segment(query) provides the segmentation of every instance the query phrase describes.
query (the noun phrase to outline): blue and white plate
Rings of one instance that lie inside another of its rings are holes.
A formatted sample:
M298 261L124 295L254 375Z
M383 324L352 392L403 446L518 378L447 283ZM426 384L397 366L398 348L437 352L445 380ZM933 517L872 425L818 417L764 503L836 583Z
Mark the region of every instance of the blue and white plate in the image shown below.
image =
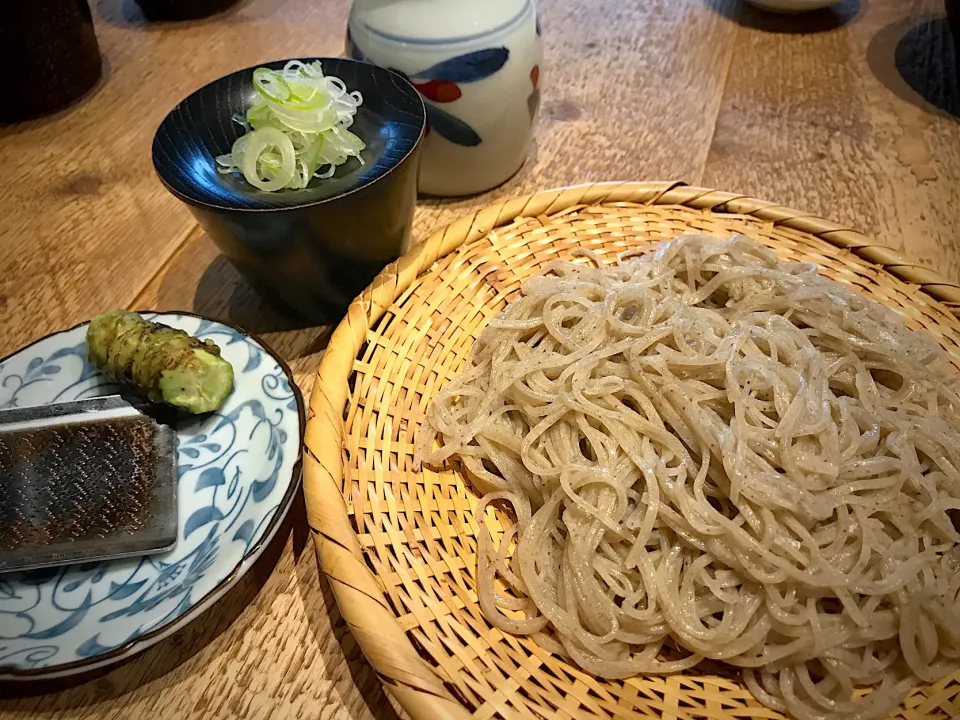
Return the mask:
M143 314L147 317L217 343L235 371L235 389L222 409L214 414L178 424L178 545L171 551L157 555L0 575L0 679L64 676L96 668L130 657L179 629L214 603L243 576L274 535L295 496L300 480L300 450L305 419L302 399L288 368L270 349L240 331L217 322L182 313ZM85 324L45 338L0 362L0 408L52 403L115 393L117 389L85 362Z

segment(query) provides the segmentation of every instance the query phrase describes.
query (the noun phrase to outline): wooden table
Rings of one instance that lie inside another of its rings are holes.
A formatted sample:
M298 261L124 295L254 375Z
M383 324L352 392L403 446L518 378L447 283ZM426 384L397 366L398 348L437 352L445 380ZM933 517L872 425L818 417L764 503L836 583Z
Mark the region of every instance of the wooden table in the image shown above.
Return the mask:
M845 0L833 11L788 19L763 15L732 0L541 0L546 51L543 104L535 148L522 173L491 194L466 200L424 202L416 215L417 236L499 197L580 182L622 179L675 179L767 198L866 230L910 257L960 282L960 99L947 55L942 5L934 0ZM132 0L100 0L93 9L105 62L105 81L80 104L55 116L0 130L0 355L110 307L184 309L227 320L260 334L290 361L307 396L330 328L306 327L267 308L219 254L183 206L163 189L150 166L150 140L165 112L193 89L234 69L279 57L340 54L348 8L348 0L249 0L213 20L146 26ZM396 712L345 627L309 547L301 502L255 570L210 613L111 673L62 685L0 685L0 716L12 718L313 718L396 718Z

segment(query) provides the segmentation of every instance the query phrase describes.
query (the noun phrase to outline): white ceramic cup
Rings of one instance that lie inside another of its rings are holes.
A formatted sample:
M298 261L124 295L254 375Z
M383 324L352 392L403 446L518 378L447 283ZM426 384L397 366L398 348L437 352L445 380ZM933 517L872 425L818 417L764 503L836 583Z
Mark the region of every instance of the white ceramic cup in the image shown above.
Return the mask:
M353 57L401 72L418 88L427 105L429 129L422 152L419 188L422 193L443 196L459 196L484 192L506 181L520 169L528 153L533 126L539 104L539 81L543 54L536 0L354 0L349 22L348 51Z

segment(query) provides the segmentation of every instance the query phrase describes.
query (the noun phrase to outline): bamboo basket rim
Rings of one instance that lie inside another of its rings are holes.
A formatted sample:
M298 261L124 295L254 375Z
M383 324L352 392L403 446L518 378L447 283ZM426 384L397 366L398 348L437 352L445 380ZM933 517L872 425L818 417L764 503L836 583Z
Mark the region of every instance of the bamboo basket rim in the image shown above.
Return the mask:
M904 283L918 287L952 316L960 318L960 287L933 270L906 260L901 254L855 229L806 213L746 195L693 186L678 182L608 182L567 186L507 199L477 210L436 231L385 268L354 302L332 335L322 360L310 399L304 449L304 489L308 518L321 571L331 584L343 616L367 658L390 693L414 720L466 720L473 716L449 690L432 666L426 662L406 635L364 557L364 551L352 525L340 486L343 479L342 447L350 378L358 352L366 340L368 331L390 307L438 259L520 218L546 216L583 207L621 203L684 206L692 209L749 216L813 236L851 254Z

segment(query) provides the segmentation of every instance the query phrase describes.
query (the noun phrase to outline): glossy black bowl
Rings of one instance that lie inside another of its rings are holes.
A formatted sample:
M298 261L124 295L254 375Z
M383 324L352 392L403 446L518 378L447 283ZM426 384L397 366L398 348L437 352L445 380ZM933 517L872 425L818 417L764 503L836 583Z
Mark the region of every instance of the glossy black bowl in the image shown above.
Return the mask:
M239 0L136 0L146 19L153 21L173 21L202 19L223 11L236 4Z
M176 106L161 123L153 142L153 163L163 184L187 205L221 251L266 299L307 319L323 322L335 321L381 269L408 249L416 200L419 149L426 125L424 104L412 84L394 72L345 58L320 58L325 74L340 77L350 91L360 91L364 97L351 130L365 141L364 164L352 158L329 180L314 179L306 189L263 192L248 184L240 174L219 174L214 157L228 152L245 130L231 118L247 111L257 94L252 82L253 67L230 74L199 89ZM278 61L255 67L282 68L287 61Z

